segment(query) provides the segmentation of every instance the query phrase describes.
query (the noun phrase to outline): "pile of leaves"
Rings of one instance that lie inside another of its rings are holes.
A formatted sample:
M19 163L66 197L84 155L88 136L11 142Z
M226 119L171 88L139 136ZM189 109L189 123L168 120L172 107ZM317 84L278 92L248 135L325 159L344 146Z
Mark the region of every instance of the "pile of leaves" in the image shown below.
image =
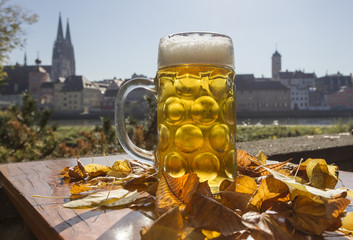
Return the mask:
M175 179L163 171L157 180L155 169L148 165L134 160L117 160L112 167L95 164L82 165L78 159L77 166L64 168L61 173L66 182L74 182L70 189L71 195L71 201L66 203L64 207L74 208L111 207L119 208L128 207L135 209L148 206L154 209L155 213L154 224L141 229L141 239L300 239L306 239L311 236L322 238L328 234L336 236L333 232L339 230L348 236L353 234L353 212L346 214L346 209L350 202L347 196L353 199L353 191L345 188L334 189L338 180L338 168L332 165L328 165L324 159L308 159L298 166L287 162L272 164L266 164L266 155L261 151L255 158L242 150L237 150L238 175L233 181L225 180L221 183L218 193L212 193L207 182L200 182L197 174L191 173Z

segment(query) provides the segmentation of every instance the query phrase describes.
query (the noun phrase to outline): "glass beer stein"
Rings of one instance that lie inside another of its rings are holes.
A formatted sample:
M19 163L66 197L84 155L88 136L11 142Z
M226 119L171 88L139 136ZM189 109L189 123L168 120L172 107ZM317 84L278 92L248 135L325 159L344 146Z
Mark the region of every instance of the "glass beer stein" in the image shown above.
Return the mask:
M158 62L158 71L154 80L137 78L129 81L122 85L116 97L116 105L115 120L118 138L122 147L128 154L137 159L142 160L154 161L159 173L163 171L174 177L180 177L188 173L193 172L197 174L201 181L207 181L211 187L217 187L223 179L236 177L236 121L234 71L234 52L231 38L222 34L203 32L190 32L169 35L162 38L159 43ZM128 93L137 88L144 88L153 92L157 99L158 144L154 151L147 151L134 145L129 138L125 128L124 109L125 101Z

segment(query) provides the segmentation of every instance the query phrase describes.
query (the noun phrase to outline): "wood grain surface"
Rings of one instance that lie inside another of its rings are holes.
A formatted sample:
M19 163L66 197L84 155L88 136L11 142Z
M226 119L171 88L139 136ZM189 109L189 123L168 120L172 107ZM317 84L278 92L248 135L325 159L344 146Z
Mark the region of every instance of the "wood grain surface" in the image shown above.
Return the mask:
M64 184L60 177L59 173L63 167L76 165L76 159L62 159L60 160L55 160L32 162L16 163L0 165L0 183L4 190L38 239L140 239L140 229L151 224L152 220L148 217L148 213L143 214L128 208L120 209L69 209L61 206L69 199L49 199L32 197L33 195L70 197L69 186ZM126 155L111 156L94 158L94 163L105 164L109 161L111 166L116 160L123 159ZM83 158L79 160L85 165L93 162L92 158Z

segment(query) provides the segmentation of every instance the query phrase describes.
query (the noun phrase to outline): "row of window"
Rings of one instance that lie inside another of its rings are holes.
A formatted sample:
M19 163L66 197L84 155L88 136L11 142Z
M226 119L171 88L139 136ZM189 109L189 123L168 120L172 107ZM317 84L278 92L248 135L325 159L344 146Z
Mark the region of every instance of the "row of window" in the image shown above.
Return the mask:
M266 108L270 107L272 108L273 107L287 107L288 105L288 103L286 102L276 102L274 103L240 103L240 107L259 107L257 108L264 107L268 107Z

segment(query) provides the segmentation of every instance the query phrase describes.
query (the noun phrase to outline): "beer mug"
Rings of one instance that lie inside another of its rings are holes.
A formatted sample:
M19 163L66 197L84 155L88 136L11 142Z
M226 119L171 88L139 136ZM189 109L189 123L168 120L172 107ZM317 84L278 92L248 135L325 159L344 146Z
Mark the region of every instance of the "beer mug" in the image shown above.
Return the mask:
M222 180L235 178L236 172L236 121L234 71L234 52L231 38L223 34L203 32L189 32L169 35L162 38L159 43L158 62L158 70L154 80L139 78L130 80L121 86L116 98L115 122L119 141L124 150L135 159L153 161L159 173L165 172L174 177L180 177L188 173L193 172L197 174L201 181L207 181L211 187L217 187ZM129 137L125 128L124 109L125 101L128 93L137 88L144 88L153 92L157 99L158 142L155 151L148 151L140 148L133 144Z

